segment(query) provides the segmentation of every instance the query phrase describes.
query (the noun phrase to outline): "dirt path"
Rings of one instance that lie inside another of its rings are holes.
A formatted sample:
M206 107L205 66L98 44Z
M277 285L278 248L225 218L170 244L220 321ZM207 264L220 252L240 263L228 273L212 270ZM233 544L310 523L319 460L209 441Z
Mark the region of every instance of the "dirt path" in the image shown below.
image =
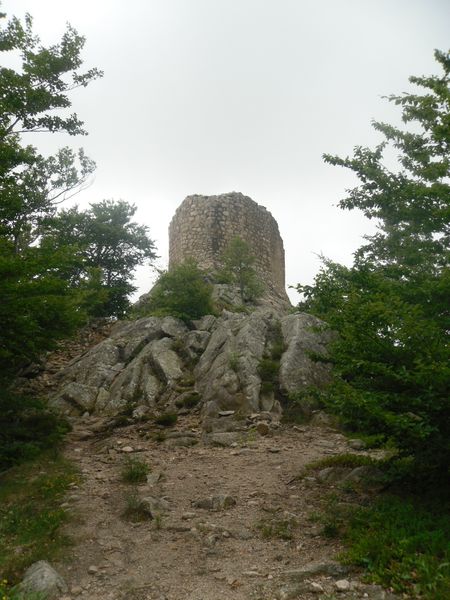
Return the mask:
M206 447L199 443L191 447L169 447L164 443L146 439L146 425L115 429L108 437L89 434L92 423L88 421L75 429L67 448L67 456L79 463L84 482L74 489L67 500L78 518L68 526L68 532L75 541L71 563L57 566L69 583L70 593L66 598L125 600L234 600L331 597L324 593L333 590L337 577L322 575L307 582L300 596L281 589L289 577L286 572L300 568L311 561L330 561L339 549L337 541L324 539L318 535L319 526L308 518L324 499L325 490L310 478L299 482L292 480L308 462L348 450L346 439L332 430L307 427L282 427L271 436L259 436L235 447L218 448ZM135 523L123 518L126 500L133 487L121 481L121 470L126 454L122 449L128 446L133 449L132 455L146 461L158 482L138 486L139 495L155 497L167 502L168 508L159 519ZM237 500L235 505L219 511L193 507L192 503L216 495L227 495ZM200 435L199 425L191 415L179 419L176 430ZM368 597L361 592L347 597L358 598Z

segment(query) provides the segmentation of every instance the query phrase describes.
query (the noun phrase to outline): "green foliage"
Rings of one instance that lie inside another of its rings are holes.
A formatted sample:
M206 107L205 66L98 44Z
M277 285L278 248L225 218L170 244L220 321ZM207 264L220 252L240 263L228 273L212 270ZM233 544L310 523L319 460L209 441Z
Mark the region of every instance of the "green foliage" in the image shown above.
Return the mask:
M36 360L43 351L53 348L57 339L69 335L84 322L83 315L76 310L77 303L71 292L69 283L55 274L68 258L64 252L52 252L39 248L30 248L19 254L14 254L11 243L0 237L0 321L2 325L0 329L0 360L3 377L9 373L16 373L24 364Z
M393 495L379 497L369 508L362 508L345 517L344 538L350 545L350 549L345 552L342 557L345 562L363 567L367 570L371 581L393 588L395 592L404 593L411 597L432 600L443 600L448 597L450 586L450 515L447 502L435 497L433 500L407 499Z
M24 598L23 592L19 589L19 585L12 588L8 585L8 580L0 580L0 596L1 600L46 600L44 594L39 592L35 593L27 593L26 598Z
M131 483L136 484L141 483L145 483L147 479L147 475L150 471L149 467L145 462L140 459L136 457L126 457L124 465L122 471L122 480L127 483Z
M362 441L366 449L372 449L384 447L387 445L386 435L382 434L368 434L357 432L346 433L350 439L357 439Z
M251 251L249 244L240 238L236 237L231 240L222 257L223 268L217 275L217 279L222 282L236 285L239 290L242 302L251 301L259 297L263 292L263 286L258 277L254 267L255 258Z
M72 249L75 257L74 263L64 276L70 280L72 286L81 292L82 304L88 314L95 317L110 316L122 317L129 307L128 295L137 289L130 282L135 267L155 258L153 241L148 237L148 228L131 221L137 208L124 201L105 200L91 205L89 210L80 211L77 206L59 212L55 217L47 220L43 226L42 246L55 249L68 247Z
M266 355L260 361L258 367L258 373L261 379L261 394L269 394L278 389L279 381L280 360L285 348L280 323L276 322L269 328L268 335L268 348L266 348Z
M10 585L19 581L25 569L37 560L53 560L60 556L68 541L60 532L61 525L67 521L68 513L60 506L71 483L77 482L77 475L72 465L59 456L43 454L36 459L14 468L1 476L0 485L0 571ZM13 592L10 597L14 598Z
M150 511L146 502L141 499L136 489L131 490L133 491L127 493L125 497L125 509L123 513L123 517L128 520L132 522L141 522L150 520L154 519Z
M0 471L27 460L34 458L46 449L54 448L62 439L65 433L70 430L70 425L60 417L49 411L41 400L12 393L4 386L0 386Z
M182 408L186 408L190 409L198 405L201 400L201 395L197 392L193 391L193 392L175 401L175 406Z
M33 146L21 146L20 134L38 132L64 132L71 135L86 134L76 114L67 115L66 111L71 105L68 93L75 88L85 86L103 74L95 68L83 73L78 72L82 64L81 55L85 40L69 24L60 42L48 48L41 46L39 39L32 31L32 18L27 14L24 25L14 16L0 32L0 52L12 52L21 62L21 67L17 70L5 67L0 68L0 88L2 92L0 108L0 192L2 199L0 214L0 233L12 242L15 254L36 238L38 226L42 219L55 213L55 204L79 190L86 182L96 165L80 150L77 156L70 148L63 148L53 157L43 158Z
M3 374L14 373L25 363L34 359L42 352L52 347L54 341L72 332L82 320L68 282L60 275L75 260L68 247L55 252L39 246L40 228L44 220L55 214L57 204L78 191L85 185L96 165L80 150L76 153L68 148L63 148L54 156L44 158L33 145L22 145L21 134L37 132L63 132L71 135L84 134L83 124L76 115L66 113L71 104L68 94L74 88L87 85L102 75L96 68L80 73L82 61L80 56L85 40L69 25L59 44L46 48L40 45L39 38L32 32L32 19L28 14L23 25L17 18L12 18L0 31L0 52L10 53L21 62L19 69L0 67L0 229L0 315L2 326L0 332L0 356Z
M362 210L366 216L378 219L378 231L356 252L354 266L348 268L325 259L313 286L298 286L305 298L300 306L324 319L339 335L331 347L331 361L334 365L335 381L322 398L339 416L347 427L370 434L382 434L399 448L399 457L414 457L413 470L422 482L447 476L450 456L450 408L447 385L450 380L449 319L448 300L450 296L449 241L448 233L450 186L448 182L450 135L449 129L450 99L449 83L450 57L449 53L435 52L443 71L442 76L412 77L411 82L425 91L421 94L406 94L388 98L401 108L404 123L414 125L411 129L400 129L377 121L374 126L386 139L374 150L357 147L352 158L325 156L326 162L352 169L358 176L361 183L339 204L342 208ZM390 171L383 163L383 153L389 145L398 150L398 165Z
M164 427L171 427L175 425L177 421L177 414L175 413L164 413L156 418L154 422L156 423L154 424L160 425Z
M156 442L159 443L163 443L167 438L166 433L163 431L158 431L152 435L152 439Z
M238 371L240 355L238 352L230 352L228 356L228 361L230 369L231 369L235 372L237 372Z
M278 381L279 363L278 361L267 358L262 358L258 366L258 372L263 382L269 382L275 385Z
M170 315L188 321L195 319L214 312L211 299L212 287L207 283L205 275L193 260L188 260L161 274L147 302L137 310L140 316L148 315L163 316Z

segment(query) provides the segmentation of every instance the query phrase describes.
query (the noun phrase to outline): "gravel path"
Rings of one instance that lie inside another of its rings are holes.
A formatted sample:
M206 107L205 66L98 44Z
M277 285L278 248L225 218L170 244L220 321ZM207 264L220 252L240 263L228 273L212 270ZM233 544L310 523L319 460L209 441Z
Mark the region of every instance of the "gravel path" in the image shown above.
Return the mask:
M289 572L301 568L311 561L331 561L339 550L338 542L319 536L320 527L309 518L318 509L329 491L312 478L300 481L292 481L305 465L320 458L349 450L345 437L333 430L309 427L281 427L271 436L255 435L234 447L206 447L200 442L192 447L170 447L167 442L157 442L151 439L150 425L136 425L114 430L108 435L92 433L99 423L88 420L74 429L66 451L68 457L78 463L83 476L81 486L74 486L67 500L75 516L66 531L75 541L70 562L57 566L69 584L70 594L65 598L123 600L263 600L329 597L325 592L333 590L339 577L320 575L307 579L300 596L289 592ZM150 483L137 486L139 496L160 499L167 509L156 519L133 523L122 516L133 487L121 481L121 470L127 455L146 461L151 469ZM193 507L193 503L213 496L232 496L237 504L219 511ZM194 416L186 416L179 419L175 430L200 437L199 425ZM361 591L348 597L366 597Z

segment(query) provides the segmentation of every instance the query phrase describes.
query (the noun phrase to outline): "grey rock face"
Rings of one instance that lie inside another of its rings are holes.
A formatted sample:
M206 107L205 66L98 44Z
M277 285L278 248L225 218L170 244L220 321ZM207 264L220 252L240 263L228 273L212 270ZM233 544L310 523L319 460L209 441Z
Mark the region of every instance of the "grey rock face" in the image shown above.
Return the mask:
M282 311L262 305L249 314L224 311L220 317L206 316L192 324L197 329L190 329L180 320L170 317L150 317L131 322L118 323L112 330L110 337L76 359L59 373L61 384L57 392L50 400L50 404L65 414L74 415L84 414L115 415L126 409L160 413L169 410L190 410L197 406L201 407L204 431L209 434L233 432L245 429L248 417L264 414L268 422L277 423L281 414L280 396L311 385L321 385L329 379L328 365L314 362L308 352L324 352L330 333L317 331L322 323L314 317L302 313L287 315ZM261 360L270 358L275 333L281 330L286 351L281 356L279 372L279 387L263 385L260 373Z
M187 335L188 330L184 323L172 317L148 317L132 322L120 322L113 329L110 337L70 363L59 375L62 383L56 395L50 399L50 404L66 414L83 414L85 411L98 414L116 414L127 405L154 407L162 393L175 386L177 381L183 374L181 359L172 348L173 342Z
M316 354L326 355L327 344L331 341L332 335L329 331L323 330L324 323L314 316L304 313L296 313L285 316L281 319L282 333L287 348L281 359L279 379L282 391L288 393L303 390L312 385L322 386L330 381L330 369L326 364L314 361L311 357L311 353Z
M209 340L211 336L210 332L201 330L195 330L188 333L186 337L185 344L185 348L189 358L194 359L203 353L207 346Z
M273 397L264 403L261 397L261 379L258 373L259 364L265 353L269 328L277 321L277 314L269 309L260 309L249 315L225 312L217 322L208 344L194 372L198 389L202 394L205 405L204 411L206 419L215 419L221 411L232 410L239 412L241 416L264 410L280 412L279 403Z
M25 600L27 595L40 594L48 600L55 600L68 591L67 585L65 581L47 561L38 561L30 566L26 571L23 579L19 586L19 595Z

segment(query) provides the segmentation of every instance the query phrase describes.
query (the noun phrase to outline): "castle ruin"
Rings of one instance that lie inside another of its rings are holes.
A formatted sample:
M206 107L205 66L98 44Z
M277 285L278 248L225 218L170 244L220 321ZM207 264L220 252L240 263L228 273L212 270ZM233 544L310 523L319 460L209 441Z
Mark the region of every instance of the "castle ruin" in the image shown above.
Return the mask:
M285 269L284 248L277 223L269 211L241 193L233 192L214 196L192 195L187 197L177 209L169 227L169 269L189 258L193 258L202 269L210 272L221 268L221 258L230 241L235 237L239 237L248 243L255 258L255 269L270 295L274 295L287 301L285 286Z

